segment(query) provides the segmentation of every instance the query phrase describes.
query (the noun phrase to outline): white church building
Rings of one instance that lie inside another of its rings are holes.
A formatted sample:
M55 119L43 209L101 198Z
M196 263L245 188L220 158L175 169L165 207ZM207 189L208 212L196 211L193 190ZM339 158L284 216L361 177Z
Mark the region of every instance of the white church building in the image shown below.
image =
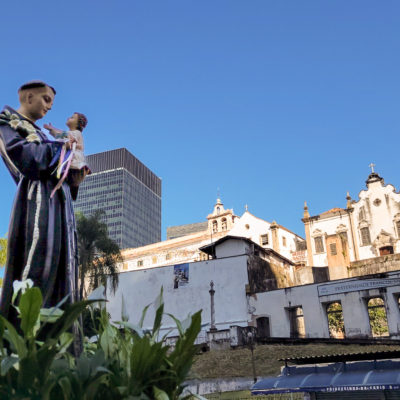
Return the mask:
M372 171L366 182L366 190L361 190L357 200L353 200L348 193L346 208L334 208L317 215L311 216L305 203L303 220L305 227L305 231L307 246L307 265L317 267L329 266L330 279L344 278L348 276L345 272L352 262L369 259L390 254L400 253L400 195L392 184L384 184L384 179L372 169L375 165L371 164Z
M303 238L275 222L270 223L251 214L247 209L241 217L235 215L232 209L225 209L219 197L214 206L212 213L208 215L206 223L192 224L187 226L198 225L200 230L167 240L155 243L138 248L126 249L122 251L124 261L120 268L121 272L137 270L148 268L157 268L182 263L208 260L210 256L202 251L201 247L208 245L228 235L247 238L263 248L273 250L282 256L294 262L299 253L298 249L303 255L306 244Z

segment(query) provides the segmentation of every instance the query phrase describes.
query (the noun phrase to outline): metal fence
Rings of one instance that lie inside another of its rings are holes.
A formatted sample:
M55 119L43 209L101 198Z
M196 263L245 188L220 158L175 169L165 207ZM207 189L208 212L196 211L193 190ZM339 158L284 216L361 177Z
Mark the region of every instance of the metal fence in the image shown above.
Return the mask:
M209 395L202 395L209 400L263 400L261 399L270 400L303 400L304 396L303 393L295 393L283 394L252 396L250 391L237 391L235 392L228 392L208 394Z

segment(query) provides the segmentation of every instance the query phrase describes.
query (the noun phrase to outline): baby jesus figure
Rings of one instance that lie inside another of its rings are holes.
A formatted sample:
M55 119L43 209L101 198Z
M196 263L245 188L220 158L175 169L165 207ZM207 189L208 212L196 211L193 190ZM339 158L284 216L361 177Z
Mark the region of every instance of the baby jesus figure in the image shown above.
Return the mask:
M84 175L90 174L91 172L85 160L84 151L84 145L82 131L87 125L87 119L85 115L80 113L75 112L72 116L68 118L66 124L69 129L68 131L63 131L54 127L51 123L43 125L55 139L65 141L72 142L72 150L69 158L64 160L65 148L60 158L59 166L57 169L60 180L52 192L51 197L53 197L55 192L60 188L68 173L72 174L77 173L81 174L83 169ZM61 176L62 169L64 169L64 173L62 177Z

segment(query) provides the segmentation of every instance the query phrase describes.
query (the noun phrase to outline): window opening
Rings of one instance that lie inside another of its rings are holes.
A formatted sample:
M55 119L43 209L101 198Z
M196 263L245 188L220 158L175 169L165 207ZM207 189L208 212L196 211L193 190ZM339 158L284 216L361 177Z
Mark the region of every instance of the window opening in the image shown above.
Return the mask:
M392 254L394 254L394 251L393 246L386 246L379 248L379 250L380 256Z
M303 310L301 306L292 308L289 309L290 329L290 337L293 338L304 338L305 336L305 326L304 319Z
M216 220L214 220L213 223L213 233L217 233L218 229L218 225Z
M323 253L324 251L323 241L322 236L319 236L314 238L315 246L316 253Z
M386 313L385 304L382 298L376 297L378 298L373 298L369 299L368 304L368 310L371 332L373 337L382 337L389 336L388 326Z
M329 332L331 338L338 338L340 339L345 337L344 323L342 306L340 302L335 302L327 305L326 309L327 315L328 320Z
M330 243L330 251L331 255L337 255L337 248L336 243Z
M371 244L370 234L368 226L360 229L361 235L361 241L363 246L365 246Z
M266 246L264 245L268 245L269 241L268 234L263 234L265 235L261 235L260 238L261 245Z
M270 321L268 317L260 317L256 319L257 329L257 337L260 338L266 338L270 337Z
M226 218L223 218L221 221L221 225L222 231L226 231L227 229L227 222Z

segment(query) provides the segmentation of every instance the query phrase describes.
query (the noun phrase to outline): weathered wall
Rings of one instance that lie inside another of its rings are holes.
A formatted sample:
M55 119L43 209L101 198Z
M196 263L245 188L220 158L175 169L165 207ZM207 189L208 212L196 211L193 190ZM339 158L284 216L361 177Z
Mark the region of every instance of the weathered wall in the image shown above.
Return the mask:
M400 270L400 254L391 254L393 255L388 255L352 262L348 268L349 277L353 277L387 272Z
M251 255L248 258L248 267L249 289L249 293L254 293L266 291L276 289L278 288L278 280L275 271L271 267L270 263L264 260L257 256Z
M164 293L165 311L172 314L180 320L185 319L189 313L194 313L202 308L202 324L210 324L211 317L210 308L210 281L213 280L215 293L215 320L217 329L228 329L232 325L246 326L248 318L246 294L245 288L248 283L247 274L247 256L240 256L193 263L189 263L189 283L174 290L174 266L169 266L125 272L120 274L119 286L115 295L109 295L109 302L107 306L113 320L121 320L121 300L123 294L127 311L131 323L137 323L145 306L153 302L163 286ZM144 326L151 329L154 316L154 307L149 307ZM171 328L175 326L171 318L164 318L164 329ZM211 326L207 325L203 330L209 330Z
M371 337L369 318L367 308L368 299L374 297L382 297L385 303L390 337L398 339L400 335L400 313L398 303L398 299L400 295L400 271L395 272L389 272L383 276L379 275L360 279L355 278L330 282L293 287L255 294L249 297L249 308L252 312L252 319L255 323L257 318L262 316L270 318L271 337L290 337L290 325L288 308L295 307L302 307L304 316L306 337L315 338L329 338L329 331L326 310L327 305L334 302L340 302L342 306L346 337L351 338L362 338Z

